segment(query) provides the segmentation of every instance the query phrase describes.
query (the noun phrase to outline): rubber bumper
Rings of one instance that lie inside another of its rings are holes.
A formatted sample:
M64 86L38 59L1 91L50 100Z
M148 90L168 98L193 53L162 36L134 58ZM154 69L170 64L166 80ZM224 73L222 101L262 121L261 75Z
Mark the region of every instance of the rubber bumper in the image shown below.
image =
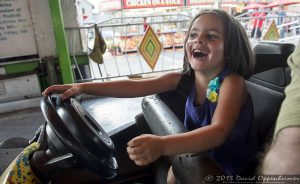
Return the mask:
M191 184L198 184L203 182L207 183L211 183L215 182L211 179L211 176L219 176L223 174L222 169L211 159L204 153L188 153L179 155L167 156L166 158L172 165L174 174L178 183ZM142 107L143 113L150 129L152 133L157 135L164 136L174 134L178 134L183 133L188 131L183 124L166 104L158 95L152 95L144 98L142 102ZM165 183L165 181L159 181L156 183Z

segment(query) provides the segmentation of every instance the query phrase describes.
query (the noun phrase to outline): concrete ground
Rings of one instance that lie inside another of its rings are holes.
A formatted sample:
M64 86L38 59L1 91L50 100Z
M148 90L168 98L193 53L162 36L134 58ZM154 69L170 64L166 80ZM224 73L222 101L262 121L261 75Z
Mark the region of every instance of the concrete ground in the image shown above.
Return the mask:
M45 122L45 121L39 107L32 107L28 108L11 112L0 114L0 142L1 142L9 138L16 137L21 137L29 139L31 139L33 136L38 127Z

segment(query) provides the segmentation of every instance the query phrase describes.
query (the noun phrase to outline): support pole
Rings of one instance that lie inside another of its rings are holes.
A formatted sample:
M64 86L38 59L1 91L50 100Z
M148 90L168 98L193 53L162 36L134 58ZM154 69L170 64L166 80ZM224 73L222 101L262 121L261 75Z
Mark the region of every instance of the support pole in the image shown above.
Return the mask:
M74 83L74 79L71 65L71 61L69 53L68 46L65 33L63 19L61 7L60 0L48 0L51 14L51 16L53 27L56 43L56 49L58 56L60 68L61 69L62 81L65 84L70 83Z
M214 5L216 9L221 9L221 6L222 0L215 0L215 4Z

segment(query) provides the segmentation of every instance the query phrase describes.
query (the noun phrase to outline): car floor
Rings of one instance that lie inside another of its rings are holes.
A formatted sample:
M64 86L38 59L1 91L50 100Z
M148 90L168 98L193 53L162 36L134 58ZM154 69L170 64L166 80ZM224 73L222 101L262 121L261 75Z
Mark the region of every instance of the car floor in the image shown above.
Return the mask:
M141 108L141 104L142 98L123 98L101 97L96 98L86 98L82 100L81 104L107 132L111 131L127 123L134 121L136 115L142 112ZM13 137L20 137L28 139L32 139L36 131L41 125L45 123L45 120L38 104L27 108L1 113L0 111L0 143L3 141ZM0 103L0 106L4 107L8 107L7 103ZM17 105L20 103L14 103Z

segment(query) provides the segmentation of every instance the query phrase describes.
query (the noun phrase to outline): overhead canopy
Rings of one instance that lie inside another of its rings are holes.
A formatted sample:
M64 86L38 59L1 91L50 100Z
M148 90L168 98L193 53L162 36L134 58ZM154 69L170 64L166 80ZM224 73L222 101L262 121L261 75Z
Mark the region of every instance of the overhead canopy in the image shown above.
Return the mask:
M300 0L277 0L273 2L268 4L268 5L265 6L268 7L274 7L282 5L286 6L289 5L296 4L300 4Z
M264 8L267 6L263 4L254 3L250 3L252 4L249 4L243 8L243 10L252 9Z

